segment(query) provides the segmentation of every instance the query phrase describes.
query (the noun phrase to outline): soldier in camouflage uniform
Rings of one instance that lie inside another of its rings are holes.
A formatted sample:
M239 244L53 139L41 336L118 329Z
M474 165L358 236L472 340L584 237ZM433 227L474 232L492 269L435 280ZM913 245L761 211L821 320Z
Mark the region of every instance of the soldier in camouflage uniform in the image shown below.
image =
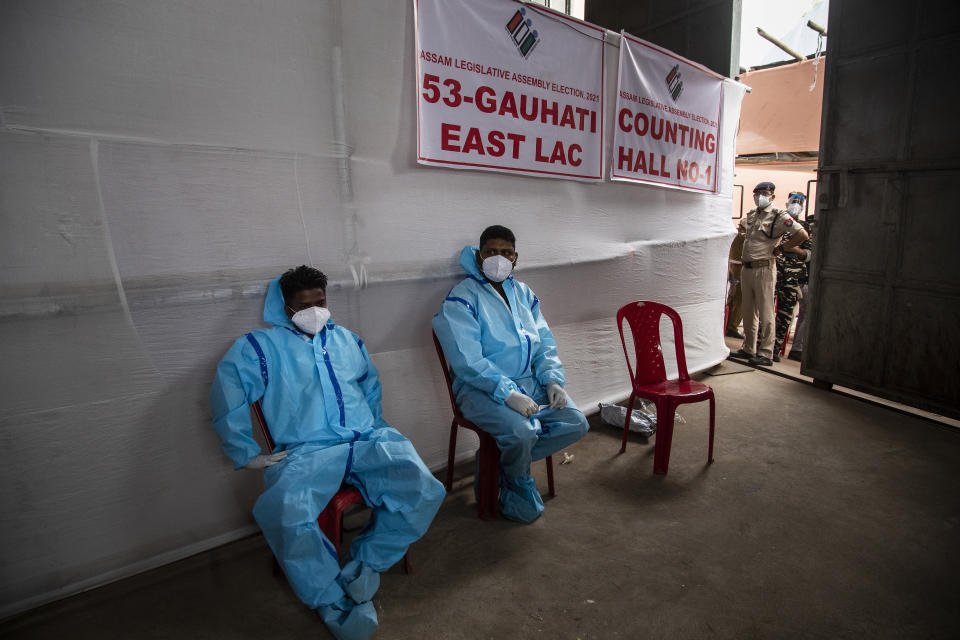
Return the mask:
M809 264L812 254L812 239L808 238L797 246L805 251L805 256L802 257L796 253L786 253L778 251L776 257L777 278L775 294L776 302L775 337L773 356L773 361L779 361L784 341L793 319L795 309L800 296L801 287L808 282ZM787 212L797 220L800 226L809 233L811 228L806 221L799 220L805 198L804 194L797 192L790 192L787 203ZM792 234L783 234L784 241Z

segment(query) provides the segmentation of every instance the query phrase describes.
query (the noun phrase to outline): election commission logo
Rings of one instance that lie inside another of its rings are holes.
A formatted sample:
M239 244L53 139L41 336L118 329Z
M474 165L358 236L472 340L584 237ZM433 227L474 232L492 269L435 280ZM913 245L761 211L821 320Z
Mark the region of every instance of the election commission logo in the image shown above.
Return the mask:
M683 83L681 79L681 73L679 70L679 66L677 63L669 72L665 77L665 83L669 91L673 101L676 102L683 90Z
M521 8L515 12L505 26L506 31L510 34L512 40L522 56L525 60L540 41L538 32L532 28L532 20L526 17L526 8Z

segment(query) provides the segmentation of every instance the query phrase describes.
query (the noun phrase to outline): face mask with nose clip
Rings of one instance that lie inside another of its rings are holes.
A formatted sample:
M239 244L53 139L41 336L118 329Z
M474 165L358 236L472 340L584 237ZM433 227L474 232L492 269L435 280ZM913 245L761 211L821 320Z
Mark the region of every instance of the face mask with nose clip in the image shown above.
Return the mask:
M297 312L293 315L291 319L298 328L305 333L314 335L320 332L324 327L331 316L329 310L324 307L313 306Z
M795 201L788 204L786 209L789 214L795 218L799 215L802 210L802 205L798 202Z
M483 273L488 280L496 282L501 282L507 278L511 273L513 269L513 265L510 260L500 255L494 255L483 260L481 267Z

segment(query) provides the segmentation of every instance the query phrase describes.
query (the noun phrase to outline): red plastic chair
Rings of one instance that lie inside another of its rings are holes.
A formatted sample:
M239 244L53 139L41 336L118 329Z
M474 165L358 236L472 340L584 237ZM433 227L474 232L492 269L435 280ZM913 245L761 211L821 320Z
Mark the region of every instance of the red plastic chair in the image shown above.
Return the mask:
M787 343L790 341L792 332L790 328L794 326L794 321L797 320L798 315L799 311L799 305L796 305L796 309L791 321L791 324L788 328L783 341L779 354L781 357L785 355L786 351Z
M486 520L498 518L499 477L500 469L500 451L493 437L463 416L456 403L452 388L452 381L447 360L435 333L433 333L433 340L445 379L452 411L454 416L451 425L448 458L447 475L445 485L448 492L452 487L454 465L458 426L474 431L479 437L480 445L478 453L479 461L478 475L475 479L478 497L478 514L480 518ZM552 456L547 456L545 460L547 469L549 496L556 497L553 468Z
M634 402L637 397L653 401L657 410L657 427L655 439L654 474L667 474L672 439L675 413L677 405L709 400L710 421L708 463L713 463L715 403L713 390L709 386L690 380L686 365L681 320L676 311L665 305L648 301L636 301L623 306L617 313L617 323L632 385L632 389L625 421L621 452L625 452ZM660 338L659 324L662 315L667 315L673 323L677 362L679 373L678 379L667 380ZM636 372L631 365L624 336L623 323L624 319L629 324L635 348Z
M789 326L785 336L780 349L778 353L779 356L783 356L785 353L786 346L790 338L791 334L790 328ZM795 305L795 311L792 317L791 324L791 328L793 325L793 320L795 320L799 309L799 305ZM776 318L777 313L778 309L778 302L775 296L774 301L774 317Z
M791 337L791 332L789 327L784 337L784 339L778 354L779 356L783 357L786 351L787 344Z
M354 504L365 504L362 494L357 488L350 485L344 484L330 500L318 517L318 524L321 530L332 543L338 556L343 538L343 514L347 507ZM275 445L269 430L259 400L250 405L260 427L267 450L272 451ZM412 570L407 553L404 558L404 570L408 575Z

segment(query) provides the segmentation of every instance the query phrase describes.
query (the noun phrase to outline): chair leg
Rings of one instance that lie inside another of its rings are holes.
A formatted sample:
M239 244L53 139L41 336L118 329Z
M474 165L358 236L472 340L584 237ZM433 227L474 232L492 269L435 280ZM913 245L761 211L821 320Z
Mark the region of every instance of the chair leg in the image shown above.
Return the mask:
M458 425L455 419L451 425L448 458L447 474L446 479L446 489L449 493L452 487L457 436Z
M342 510L334 508L326 509L318 516L318 526L331 542L338 556L340 555L340 551L343 535L342 537L343 515Z
M636 396L632 392L630 398L628 405L624 427L624 431L622 439L622 444L620 453L625 453L628 438L630 421Z
M474 479L478 490L478 514L481 519L496 519L498 515L499 477L500 465L499 461L500 451L493 437L483 433L480 437L479 462L479 477Z
M318 523L321 529L333 545L338 557L340 557L343 538L343 510L339 509L334 509L331 520L330 514L321 515L318 519ZM409 559L409 551L407 551L403 558L403 565L404 572L408 575L412 573L412 566ZM275 570L279 570L278 563Z
M708 464L714 461L713 453L715 428L715 399L712 393L709 397L709 437L708 460Z
M654 473L661 475L667 475L671 447L676 406L668 399L662 399L656 403L657 409L657 427L655 439Z
M555 497L556 495L553 464L552 456L547 456L545 459L546 463L549 494L551 497Z

